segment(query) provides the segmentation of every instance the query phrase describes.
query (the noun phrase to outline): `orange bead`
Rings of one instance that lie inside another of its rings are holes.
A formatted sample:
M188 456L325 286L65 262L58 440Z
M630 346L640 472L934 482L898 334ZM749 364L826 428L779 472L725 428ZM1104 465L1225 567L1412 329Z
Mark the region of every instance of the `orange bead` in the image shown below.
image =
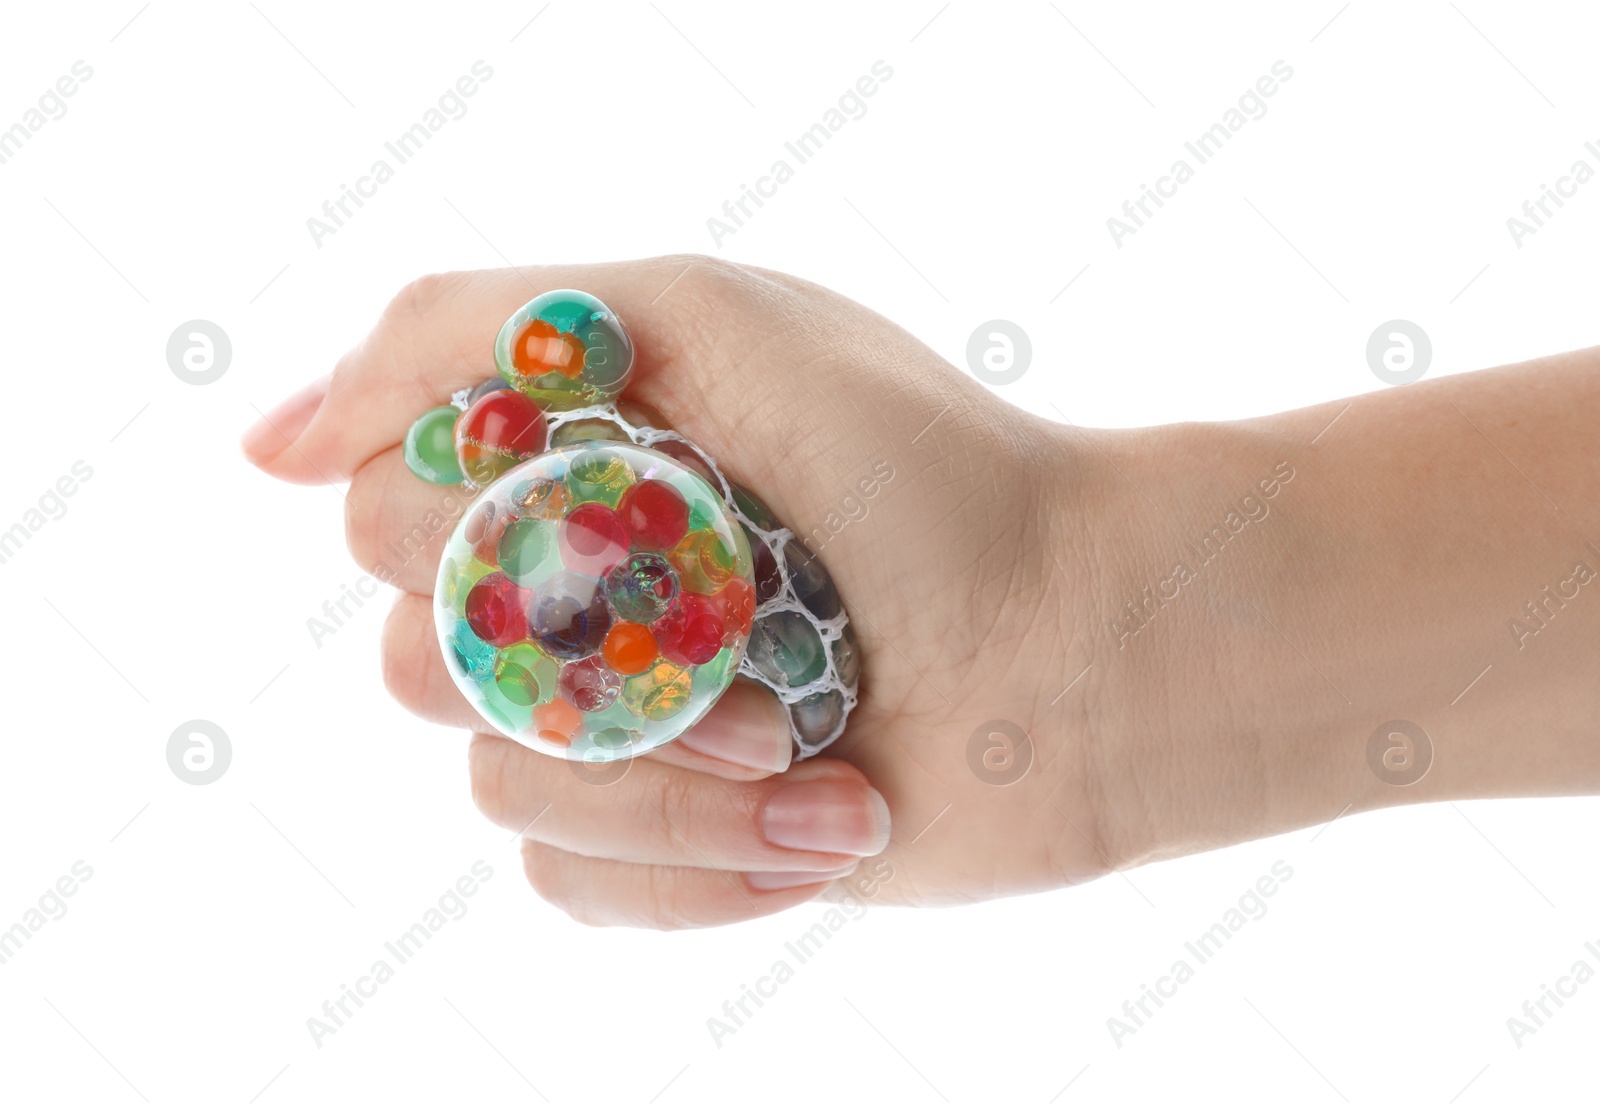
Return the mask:
M637 623L619 622L612 627L605 640L602 649L604 659L613 670L624 675L638 674L649 668L656 659L658 652L656 640L648 628Z
M553 744L564 747L569 746L573 737L582 725L582 714L578 709L560 697L535 708L533 713L534 729L538 737Z
M722 590L713 597L726 625L724 644L731 646L738 637L748 635L751 631L756 603L756 593L754 587L740 577L731 577Z
M684 591L710 595L718 591L735 573L735 552L718 534L708 529L690 532L670 550L668 559L679 574L681 585Z
M512 348L512 362L517 372L525 377L537 377L554 371L568 378L577 378L583 369L585 350L583 344L576 336L559 332L552 324L535 318L517 337Z
M510 513L522 518L532 518L558 522L563 518L567 507L567 491L564 483L545 477L535 477L518 483L512 487L508 509Z

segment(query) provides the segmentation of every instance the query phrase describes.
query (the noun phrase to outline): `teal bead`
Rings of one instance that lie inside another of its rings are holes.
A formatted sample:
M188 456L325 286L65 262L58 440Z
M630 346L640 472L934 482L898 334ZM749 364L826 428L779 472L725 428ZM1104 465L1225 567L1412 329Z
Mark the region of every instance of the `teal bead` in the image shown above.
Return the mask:
M458 620L448 640L451 650L450 655L458 670L464 675L478 682L491 681L494 676L496 652L494 647L478 637L465 620Z
M403 447L404 459L412 473L426 482L442 485L459 485L465 478L457 460L454 429L460 410L453 406L447 405L431 409L418 418L407 431Z
M797 688L808 684L822 676L826 668L827 656L822 642L813 624L803 614L790 610L781 610L760 618L755 622L748 645L747 655L762 678L781 688Z
M550 324L562 333L575 333L579 327L591 324L594 316L604 312L604 305L586 293L567 290L549 293L533 302L540 305L534 317Z

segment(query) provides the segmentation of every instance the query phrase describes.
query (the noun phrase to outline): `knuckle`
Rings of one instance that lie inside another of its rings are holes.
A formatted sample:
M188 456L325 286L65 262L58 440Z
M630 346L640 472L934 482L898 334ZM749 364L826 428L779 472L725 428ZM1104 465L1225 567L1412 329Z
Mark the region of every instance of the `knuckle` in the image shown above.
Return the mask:
M392 463L385 454L360 467L352 478L345 500L344 515L346 544L354 560L366 572L386 584L427 581L429 571L436 569L451 529L468 504L457 487L435 488L434 493L420 493L417 487L404 487L402 483L410 480L409 471Z
M671 931L695 928L703 925L687 895L685 883L675 871L651 866L644 873L645 897L650 925L660 930Z
M654 809L645 813L647 818L657 818L669 850L673 856L695 856L701 849L695 842L694 826L696 821L699 788L689 772L669 768L657 774L653 784L643 792L647 802Z
M663 269L671 274L672 288L697 302L715 303L725 301L748 280L750 273L744 266L724 258L702 254L677 254L662 258Z
M330 396L348 389L357 389L362 386L360 380L368 361L368 340L364 340L340 356L334 366L330 383Z
M467 282L469 275L462 272L451 271L426 273L415 278L404 286L391 300L384 313L385 318L415 319L425 317L447 300L459 293Z

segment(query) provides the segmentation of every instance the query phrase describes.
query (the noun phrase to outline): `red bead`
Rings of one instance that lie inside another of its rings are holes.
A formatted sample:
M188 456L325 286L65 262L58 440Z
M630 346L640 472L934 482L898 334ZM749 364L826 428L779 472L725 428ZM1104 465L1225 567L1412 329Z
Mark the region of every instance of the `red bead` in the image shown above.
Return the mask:
M603 659L597 655L585 659L567 662L560 671L558 683L562 698L585 713L602 711L616 701L622 686L622 677L607 667Z
M764 603L776 596L782 588L782 581L776 558L769 546L752 532L747 529L746 534L752 554L753 566L753 573L756 582L757 602Z
M573 508L561 523L558 532L558 544L563 563L570 569L590 577L604 577L628 553L629 541L628 533L617 513L602 503L588 502Z
M720 495L721 486L717 478L695 449L682 441L668 439L658 442L652 448L671 457L703 479ZM647 425L658 427L665 426L664 422L652 422Z
M518 586L502 573L496 571L480 579L468 593L464 608L465 618L473 632L486 642L496 646L508 646L528 637L528 607L531 597L528 591Z
M662 656L677 665L699 665L710 661L722 648L726 625L712 597L685 592L672 607L650 626Z
M489 483L520 463L543 451L546 445L547 429L542 410L528 397L514 390L502 389L484 394L471 404L457 421L455 432L458 464L468 479L481 486Z
M617 512L628 532L635 550L663 551L670 549L687 534L689 523L689 508L683 496L666 481L647 479L633 484L624 493L617 507Z

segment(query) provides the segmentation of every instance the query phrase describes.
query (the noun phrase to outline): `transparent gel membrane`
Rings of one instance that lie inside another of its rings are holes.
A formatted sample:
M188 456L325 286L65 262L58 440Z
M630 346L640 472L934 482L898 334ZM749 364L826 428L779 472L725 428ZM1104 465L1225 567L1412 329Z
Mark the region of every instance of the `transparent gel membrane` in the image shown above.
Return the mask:
M442 559L436 589L436 622L447 666L460 689L494 729L543 752L590 761L626 758L670 742L700 718L738 673L753 626L757 591L748 538L719 493L701 476L665 454L632 443L580 439L524 462L485 487L452 533Z

